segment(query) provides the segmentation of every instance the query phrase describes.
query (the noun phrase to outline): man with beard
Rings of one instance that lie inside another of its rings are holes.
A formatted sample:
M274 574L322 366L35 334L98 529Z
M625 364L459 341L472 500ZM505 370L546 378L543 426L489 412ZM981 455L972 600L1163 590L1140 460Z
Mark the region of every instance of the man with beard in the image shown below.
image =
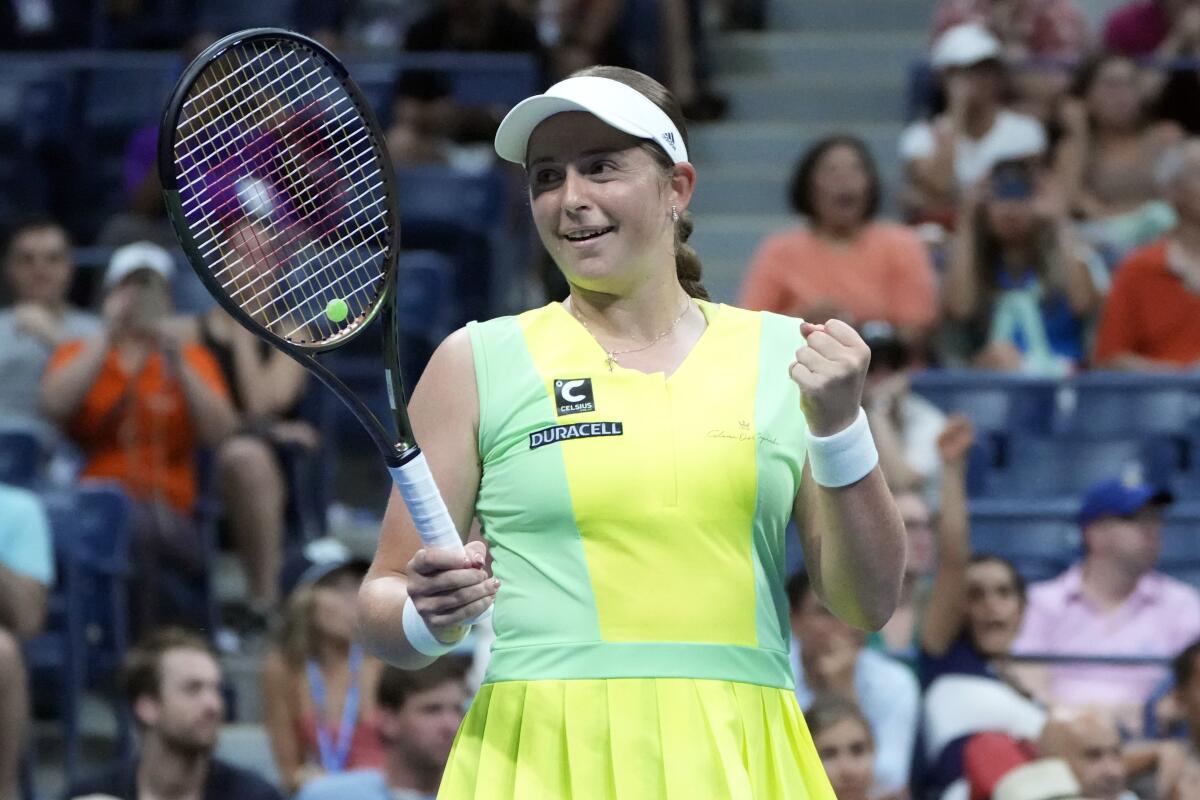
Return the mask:
M329 775L306 783L296 800L434 800L454 739L464 715L467 693L465 678L469 663L463 658L444 657L419 670L408 671L389 666L382 672L377 693L377 716L379 732L386 749L386 760L382 771L366 770Z
M225 711L221 689L222 675L216 657L205 640L178 628L166 628L155 633L129 652L123 667L121 685L140 733L141 749L132 762L120 766L98 778L75 787L66 797L71 798L99 795L124 800L282 800L279 792L257 775L212 758Z

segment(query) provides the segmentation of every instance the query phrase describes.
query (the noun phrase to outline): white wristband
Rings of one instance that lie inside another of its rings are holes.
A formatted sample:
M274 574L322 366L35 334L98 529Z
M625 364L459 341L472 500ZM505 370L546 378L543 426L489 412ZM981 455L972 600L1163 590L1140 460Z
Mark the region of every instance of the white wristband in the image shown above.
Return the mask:
M808 455L813 477L819 485L832 488L847 486L860 480L873 470L878 462L878 456L865 411L860 407L858 415L851 425L831 435L822 437L808 434Z
M462 637L452 643L445 643L435 637L409 597L404 604L402 615L402 627L409 644L417 651L427 656L438 657L456 648L469 630L467 626Z

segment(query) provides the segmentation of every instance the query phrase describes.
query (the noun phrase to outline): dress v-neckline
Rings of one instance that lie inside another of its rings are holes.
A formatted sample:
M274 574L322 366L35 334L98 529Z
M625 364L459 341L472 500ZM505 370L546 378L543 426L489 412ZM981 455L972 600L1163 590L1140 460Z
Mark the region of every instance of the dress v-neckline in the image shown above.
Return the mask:
M609 354L578 318L567 309L563 302L552 303L570 322L576 337L585 340L587 347L599 355L600 368L613 373L623 372L661 380L668 384L695 359L697 351L704 347L710 333L720 316L719 305L696 298L692 299L706 320L706 327L679 364L669 374L662 370L650 372L624 366L614 360L611 368L606 367L606 363L609 359Z

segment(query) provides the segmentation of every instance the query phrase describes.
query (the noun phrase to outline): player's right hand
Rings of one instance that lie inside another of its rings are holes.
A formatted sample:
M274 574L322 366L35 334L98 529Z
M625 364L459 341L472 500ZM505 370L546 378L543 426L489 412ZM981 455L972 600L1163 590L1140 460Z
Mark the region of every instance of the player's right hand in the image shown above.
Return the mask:
M423 548L417 551L407 566L406 572L409 601L413 603L433 635L443 642L451 642L460 638L463 624L480 616L492 605L500 585L499 581L490 575L487 568L487 548L484 542L476 540L469 543L459 552L443 548Z

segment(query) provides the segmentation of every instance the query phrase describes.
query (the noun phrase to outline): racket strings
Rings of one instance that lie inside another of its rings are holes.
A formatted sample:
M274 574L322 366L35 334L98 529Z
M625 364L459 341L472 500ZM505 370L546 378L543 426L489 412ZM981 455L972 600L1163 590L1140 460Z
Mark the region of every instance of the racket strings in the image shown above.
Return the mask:
M253 42L233 47L207 67L183 105L175 151L184 216L207 267L227 295L258 322L283 338L326 341L357 325L371 312L382 290L391 238L390 209L373 139L346 90L318 56L288 42ZM323 311L333 300L343 300L350 310L345 319L334 323Z

